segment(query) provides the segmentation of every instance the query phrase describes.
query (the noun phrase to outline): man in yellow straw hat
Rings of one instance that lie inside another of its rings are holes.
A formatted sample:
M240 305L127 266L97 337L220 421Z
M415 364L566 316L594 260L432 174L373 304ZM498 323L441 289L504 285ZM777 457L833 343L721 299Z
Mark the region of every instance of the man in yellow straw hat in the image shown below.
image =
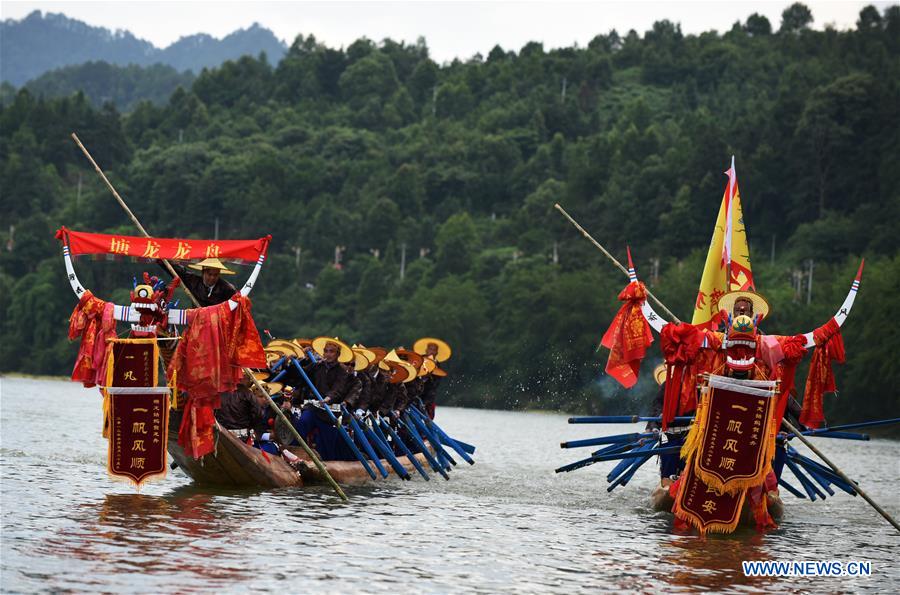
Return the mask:
M187 267L173 262L172 265L180 277L185 288L189 290L203 307L219 304L231 298L237 291L234 286L220 276L225 275L232 275L236 273L228 269L219 258L208 258ZM202 272L200 274L190 272L188 268ZM168 269L162 267L168 274Z
M328 404L337 404L342 403L352 385L351 376L342 364L351 362L355 359L352 349L338 338L328 337L318 337L312 341L312 350L322 355L320 359L314 363L310 357L300 363L320 394ZM305 386L301 379L299 383L295 379L296 386Z
M421 398L429 418L434 419L436 409L437 391L441 379L446 376L446 372L436 365L423 376L423 384L421 392ZM413 350L436 363L448 360L452 354L450 346L445 342L439 339L431 337L418 339L414 344Z

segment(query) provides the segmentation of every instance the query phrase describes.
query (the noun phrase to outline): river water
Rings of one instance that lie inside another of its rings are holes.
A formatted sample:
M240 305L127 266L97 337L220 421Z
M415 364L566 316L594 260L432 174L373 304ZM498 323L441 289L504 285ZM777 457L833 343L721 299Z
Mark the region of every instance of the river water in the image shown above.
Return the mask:
M566 415L439 408L437 421L452 435L478 446L475 465L454 468L450 481L395 480L348 489L349 503L343 503L327 488L227 491L196 487L178 470L139 491L106 476L104 439L100 436L101 402L98 392L68 382L7 377L0 379L0 489L2 493L2 538L0 588L4 593L45 591L162 592L426 592L430 593L691 591L900 592L900 535L862 500L840 493L824 502L809 503L785 494L787 512L779 530L761 536L750 530L707 538L673 533L671 516L650 510L646 496L656 481L656 466L645 464L628 486L606 493L605 477L612 462L556 476L552 469L588 454L559 448L559 441L632 431L637 427L567 425ZM817 444L896 517L900 514L900 443L883 440L857 442L819 439ZM744 578L741 560L806 560L871 561L872 576L832 578Z

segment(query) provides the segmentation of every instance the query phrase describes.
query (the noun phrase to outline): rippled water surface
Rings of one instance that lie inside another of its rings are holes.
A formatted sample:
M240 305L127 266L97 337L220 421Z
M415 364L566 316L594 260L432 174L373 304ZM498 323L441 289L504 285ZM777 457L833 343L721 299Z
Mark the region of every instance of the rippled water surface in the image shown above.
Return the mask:
M194 487L178 470L136 493L133 487L111 480L105 472L105 441L100 435L101 401L97 391L61 381L0 378L0 462L2 466L2 592L50 590L161 592L165 591L398 592L472 592L679 591L900 592L900 536L861 499L841 493L825 502L808 503L786 494L786 515L779 530L762 536L744 529L731 536L700 537L673 533L671 516L650 511L646 496L656 480L656 468L648 462L629 485L607 494L605 478L612 462L557 476L552 469L580 457L581 451L559 449L559 441L635 430L635 426L570 426L564 415L439 408L437 420L449 433L478 446L475 466L456 467L449 480L390 481L347 490L351 502L343 504L328 488L226 491ZM817 444L895 516L900 515L900 443L883 440L860 442L819 439ZM741 560L871 560L873 576L862 578L751 579L742 576Z

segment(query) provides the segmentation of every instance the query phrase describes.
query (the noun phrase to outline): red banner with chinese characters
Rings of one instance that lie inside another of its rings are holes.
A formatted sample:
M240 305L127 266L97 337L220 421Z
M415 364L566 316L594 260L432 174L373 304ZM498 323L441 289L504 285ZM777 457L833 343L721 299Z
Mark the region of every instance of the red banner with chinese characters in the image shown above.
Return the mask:
M104 434L108 439L108 471L112 476L124 478L139 486L150 477L166 475L166 454L170 389L166 387L157 387L159 354L155 338L143 339L120 339L113 342L107 369L107 385L104 391Z
M774 396L774 383L738 380L712 375L708 381L708 390L701 399L703 405L698 409L696 433L693 440L689 439L685 454L690 455L693 450L697 450L694 464L696 475L708 485L717 490L732 493L763 483L773 457L775 438L774 423L776 404Z
M99 234L75 231L62 227L56 232L56 237L68 245L71 255L105 254L150 259L195 260L214 258L247 262L255 264L261 255L265 255L271 235L252 240L215 240L193 239L153 238L119 235Z
M735 530L739 522L747 491L743 490L731 494L720 492L704 483L694 471L694 465L689 461L680 480L673 510L674 515L698 529L701 534L709 532L730 533Z
M136 387L124 388L108 387L110 406L110 426L108 469L110 474L128 479L138 486L152 476L165 476L167 467L166 460L168 417L170 390L165 387Z

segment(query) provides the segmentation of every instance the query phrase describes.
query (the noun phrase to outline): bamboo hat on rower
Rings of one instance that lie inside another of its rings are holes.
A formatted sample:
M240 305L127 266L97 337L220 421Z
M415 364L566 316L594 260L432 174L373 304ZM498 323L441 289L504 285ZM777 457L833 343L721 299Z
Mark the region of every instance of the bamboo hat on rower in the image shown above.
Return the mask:
M274 348L267 348L264 350L267 363L270 366L288 354L282 349L272 347Z
M305 338L296 338L292 341L302 347L300 348L312 348L312 340Z
M364 370L368 368L371 362L371 361L363 351L354 349L353 352L354 358L353 363L355 371L359 372Z
M365 351L368 358L371 353L370 364L377 364L381 362L387 354L387 350L381 347L367 347L361 344L354 344L353 349L355 350L359 349Z
M279 382L259 382L264 387L266 391L269 395L273 396L282 391L284 387L283 383ZM250 389L251 393L255 394L260 395L260 391L256 384L251 384Z
M413 351L402 348L399 348L395 350L400 358L409 363L418 371L420 369L425 358L421 355Z
M302 348L297 344L292 341L289 341L281 339L277 339L269 342L266 346L266 350L272 350L279 351L285 355L297 357L301 359L305 358L306 356Z
M417 371L411 364L400 358L394 350L391 350L382 360L379 364L380 369L390 373L389 382L393 384L402 382L405 383L417 378Z
M220 274L227 275L233 275L237 273L227 268L221 260L217 258L208 258L197 263L189 265L188 268L201 271L205 269L215 269L220 271Z
M430 358L424 358L421 366L419 369L418 377L424 377L430 374L434 371L437 366L436 362Z
M352 349L345 343L334 337L328 337L323 336L313 339L312 346L315 351L320 354L324 354L324 349L329 343L333 344L339 348L338 362L343 363L348 363L354 360L354 355Z
M653 373L655 381L658 385L662 385L666 381L667 377L667 371L665 363L661 363L654 369Z
M428 351L428 347L432 344L436 346L437 352L434 358L437 362L442 362L448 360L452 354L452 349L445 341L431 337L425 337L416 341L413 346L413 351L421 355L426 355Z
M351 348L355 355L361 355L365 358L367 362L365 367L369 366L373 363L377 363L378 357L375 352L370 349L362 347L355 343ZM359 369L356 371L360 371Z

